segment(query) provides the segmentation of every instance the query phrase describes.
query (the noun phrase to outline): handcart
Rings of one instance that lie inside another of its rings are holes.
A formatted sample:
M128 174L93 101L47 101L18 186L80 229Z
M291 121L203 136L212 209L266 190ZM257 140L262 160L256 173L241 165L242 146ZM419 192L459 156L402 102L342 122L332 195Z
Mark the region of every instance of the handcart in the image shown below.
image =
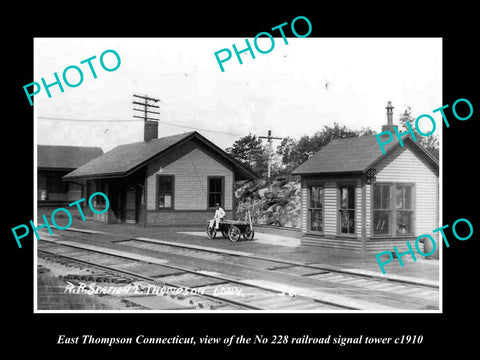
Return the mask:
M218 231L215 227L215 225L211 227L207 224L207 237L211 240L215 239L217 231L222 233L223 238L228 239L233 242L237 242L243 234L244 240L253 240L254 236L254 232L251 218L249 210L248 212L248 221L228 220L220 220L219 227Z

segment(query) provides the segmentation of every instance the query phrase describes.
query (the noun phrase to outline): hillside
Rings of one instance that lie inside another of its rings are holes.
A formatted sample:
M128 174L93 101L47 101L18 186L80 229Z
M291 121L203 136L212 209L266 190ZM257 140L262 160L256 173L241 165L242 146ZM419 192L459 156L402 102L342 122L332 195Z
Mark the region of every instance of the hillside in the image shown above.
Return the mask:
M249 209L254 223L287 227L300 228L300 181L299 177L289 176L279 178L268 180L263 179L248 183L239 188L235 191L236 211L235 217L240 220L246 219L247 210Z

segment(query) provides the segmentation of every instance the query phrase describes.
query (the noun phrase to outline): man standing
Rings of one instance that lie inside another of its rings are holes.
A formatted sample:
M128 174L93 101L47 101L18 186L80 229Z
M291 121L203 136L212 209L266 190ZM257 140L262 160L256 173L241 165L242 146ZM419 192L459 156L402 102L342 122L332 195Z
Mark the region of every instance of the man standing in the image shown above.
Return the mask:
M210 228L213 227L214 222L216 230L220 229L219 228L220 219L221 220L222 220L226 214L224 210L221 208L219 203L216 203L216 209L214 217L210 222L209 225Z

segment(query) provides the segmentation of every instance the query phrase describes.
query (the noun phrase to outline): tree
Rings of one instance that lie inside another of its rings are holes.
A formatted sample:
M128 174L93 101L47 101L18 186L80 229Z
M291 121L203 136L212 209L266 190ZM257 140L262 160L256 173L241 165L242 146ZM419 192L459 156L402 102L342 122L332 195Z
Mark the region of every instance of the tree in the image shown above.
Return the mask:
M288 173L292 170L297 166L307 160L314 152L312 148L311 140L309 136L302 136L298 141L290 137L284 138L278 147L276 153L280 156L283 167L283 172Z
M439 146L438 137L435 133L429 136L423 136L418 133L415 126L415 122L416 118L412 114L412 110L410 106L406 106L405 110L400 116L399 121L402 131L407 131L409 130L406 124L408 122L415 135L416 142L424 148L437 159L439 158Z
M356 131L359 137L364 136L374 136L378 133L373 130L369 128L362 127L361 129Z
M374 131L368 128L363 128L360 130L351 130L345 126L341 126L337 123L334 123L333 126L324 126L322 130L316 132L311 136L302 136L297 142L295 139L288 137L282 140L281 144L277 149L277 154L280 155L282 163L284 167L284 172L288 173L289 172L307 160L315 153L328 144L331 140L339 138L346 138L362 136L372 136L376 134Z
M267 171L267 167L268 153L266 148L262 145L262 141L254 135L250 134L243 137L233 143L232 147L227 148L226 151L228 153L244 165L248 167L261 176Z

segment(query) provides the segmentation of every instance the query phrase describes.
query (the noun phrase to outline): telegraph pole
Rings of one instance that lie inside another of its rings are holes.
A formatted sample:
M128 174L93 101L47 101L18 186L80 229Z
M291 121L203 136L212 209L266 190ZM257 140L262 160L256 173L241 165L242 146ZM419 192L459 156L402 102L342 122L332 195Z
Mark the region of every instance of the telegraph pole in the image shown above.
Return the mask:
M271 175L272 155L272 140L281 140L284 138L278 137L272 137L271 134L271 130L268 130L268 136L259 136L260 139L267 139L268 143L269 143L268 150L268 169L267 176L269 179Z
M157 105L151 104L150 102L156 103L160 101L160 99L153 98L134 94L133 96L140 99L143 99L144 102L133 101L132 103L134 104L143 106L143 109L134 108L133 110L143 112L144 114L145 115L141 116L134 115L134 117L144 119L145 122L150 121L159 121L159 119L157 118L153 118L148 116L149 112L151 114L160 114L159 112L150 110L148 109L155 108L153 109L158 108L160 107Z
M134 94L133 97L144 100L143 102L135 101L131 102L135 105L143 106L143 109L133 108L134 111L138 111L143 113L143 116L134 115L132 116L136 118L140 118L144 120L144 138L146 142L146 131L148 123L156 122L156 136L158 136L158 126L159 118L149 117L148 114L154 114L153 116L161 114L157 111L149 110L152 109L159 109L159 105L153 105L161 100L160 99L152 98L151 97ZM141 188L141 199L142 197L141 206L141 211L139 216L141 217L143 212L143 227L146 227L147 215L146 217L147 207L146 190L147 184L145 178L144 184L138 184Z

